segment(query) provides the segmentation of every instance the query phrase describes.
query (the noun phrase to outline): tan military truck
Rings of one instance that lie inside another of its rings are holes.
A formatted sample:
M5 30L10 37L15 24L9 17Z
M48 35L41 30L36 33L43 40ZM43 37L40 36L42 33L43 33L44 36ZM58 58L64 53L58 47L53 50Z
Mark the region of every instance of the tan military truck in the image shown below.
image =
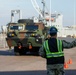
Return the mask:
M38 51L46 37L47 32L48 28L44 26L44 24L40 22L41 23L35 23L28 21L29 22L25 22L22 20L18 20L21 22L15 23L9 23L8 26L7 31L8 29L7 33L7 37L6 40L10 50L12 46L13 48L14 46L14 51L15 55L19 55L26 54L28 52L33 52L37 54L38 54Z

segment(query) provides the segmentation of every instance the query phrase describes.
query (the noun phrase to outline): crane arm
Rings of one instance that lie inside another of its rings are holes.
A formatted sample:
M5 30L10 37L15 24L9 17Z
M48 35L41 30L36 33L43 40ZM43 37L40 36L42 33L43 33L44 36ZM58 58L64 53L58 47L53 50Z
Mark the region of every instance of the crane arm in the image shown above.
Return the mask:
M42 14L42 11L38 5L36 1L37 0L31 0L33 6L38 13L38 15L39 13L41 17L44 18Z

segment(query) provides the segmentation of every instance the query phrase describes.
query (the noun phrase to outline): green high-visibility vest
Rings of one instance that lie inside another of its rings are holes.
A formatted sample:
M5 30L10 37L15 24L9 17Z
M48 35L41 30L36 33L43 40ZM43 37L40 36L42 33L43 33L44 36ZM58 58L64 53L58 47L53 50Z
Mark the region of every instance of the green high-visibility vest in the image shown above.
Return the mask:
M46 52L46 57L48 58L55 57L59 57L64 56L64 52L62 50L62 41L57 39L57 44L58 52L51 52L51 50L49 48L48 44L48 40L45 41L43 45Z

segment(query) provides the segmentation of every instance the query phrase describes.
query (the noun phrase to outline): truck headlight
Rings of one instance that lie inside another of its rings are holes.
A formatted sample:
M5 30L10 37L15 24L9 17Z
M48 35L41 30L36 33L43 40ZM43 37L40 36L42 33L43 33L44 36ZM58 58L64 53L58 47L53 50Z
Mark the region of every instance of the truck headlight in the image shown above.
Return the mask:
M14 34L11 34L11 36L14 36Z
M9 33L8 36L9 37L13 37L16 36L12 33Z
M42 38L36 38L35 41L37 43L42 44Z
M40 39L36 39L37 43L39 40Z
M35 36L35 34L31 34L31 36Z

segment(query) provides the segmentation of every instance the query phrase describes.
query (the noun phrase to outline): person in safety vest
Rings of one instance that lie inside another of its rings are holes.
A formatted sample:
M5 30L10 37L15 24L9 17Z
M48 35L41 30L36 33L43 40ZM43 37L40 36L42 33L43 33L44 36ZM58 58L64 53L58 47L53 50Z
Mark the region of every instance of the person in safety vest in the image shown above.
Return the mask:
M63 49L66 48L72 48L76 46L76 40L72 41L73 42L68 42L64 40L59 40L57 37L57 33L58 31L56 27L52 26L49 31L49 33L51 37L49 39L45 40L42 46L39 50L39 55L44 58L46 58L47 62L47 75L64 75L65 71L64 73L64 60L65 62L64 58L64 54Z

